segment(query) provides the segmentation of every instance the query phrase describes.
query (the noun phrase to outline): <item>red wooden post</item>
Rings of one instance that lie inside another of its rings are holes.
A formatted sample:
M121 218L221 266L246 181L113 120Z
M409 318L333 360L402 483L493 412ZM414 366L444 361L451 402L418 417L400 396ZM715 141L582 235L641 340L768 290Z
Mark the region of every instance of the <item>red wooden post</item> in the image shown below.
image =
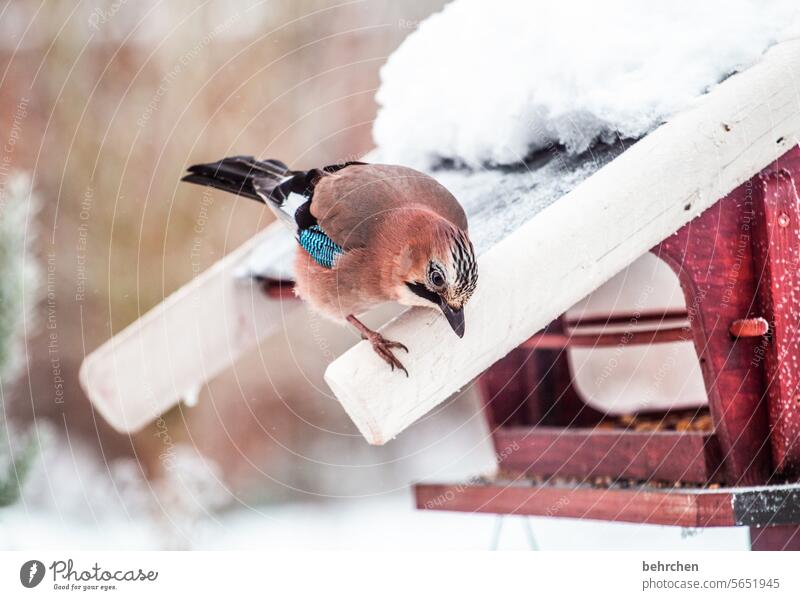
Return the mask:
M543 383L538 380L537 357L531 350L517 348L481 375L478 380L484 407L484 413L491 431L495 432L497 428L518 425L534 425L542 419L542 409L538 403L531 401L531 397L537 397L539 388Z
M759 282L759 300L762 311L769 324L770 335L763 357L771 434L772 460L778 472L792 472L800 468L800 396L798 392L798 358L800 354L800 335L797 328L800 323L800 238L800 216L797 193L792 171L782 168L764 176L755 203L756 225L754 229L753 246Z
M800 526L794 525L780 525L760 528L750 527L751 545L751 549L755 551L800 551Z
M753 301L757 290L751 244L751 231L753 219L753 183L748 181L655 248L653 252L667 262L678 276L685 295L695 346L701 365L709 402L709 407L725 465L725 481L729 484L753 485L766 482L771 472L769 450L767 409L762 390L762 375L757 348L764 341L760 338L734 338L728 329L739 319L760 317Z

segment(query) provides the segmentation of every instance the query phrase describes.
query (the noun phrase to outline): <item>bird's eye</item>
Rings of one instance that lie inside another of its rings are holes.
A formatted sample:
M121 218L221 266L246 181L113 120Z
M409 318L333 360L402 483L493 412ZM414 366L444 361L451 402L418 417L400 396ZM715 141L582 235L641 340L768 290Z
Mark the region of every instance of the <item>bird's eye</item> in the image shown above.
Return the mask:
M443 287L445 283L444 276L438 271L432 271L430 278L431 283L436 287Z

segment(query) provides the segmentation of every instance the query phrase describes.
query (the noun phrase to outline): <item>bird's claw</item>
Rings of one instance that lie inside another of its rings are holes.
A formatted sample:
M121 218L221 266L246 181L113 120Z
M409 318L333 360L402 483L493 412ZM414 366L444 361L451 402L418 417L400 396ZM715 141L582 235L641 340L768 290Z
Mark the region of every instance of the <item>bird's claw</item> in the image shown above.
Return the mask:
M397 368L403 371L408 378L409 375L407 370L404 366L397 358L392 351L393 348L401 349L408 353L408 348L402 343L386 339L379 333L375 332L372 336L365 336L365 339L370 342L375 352L391 367L392 371Z

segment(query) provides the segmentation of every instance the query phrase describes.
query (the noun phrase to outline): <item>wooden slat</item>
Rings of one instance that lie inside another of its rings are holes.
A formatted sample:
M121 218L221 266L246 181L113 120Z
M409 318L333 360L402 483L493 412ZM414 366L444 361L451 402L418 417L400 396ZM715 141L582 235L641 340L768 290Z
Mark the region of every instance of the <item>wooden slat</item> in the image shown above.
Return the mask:
M267 296L252 279L240 276L253 251L262 244L280 246L286 234L281 224L273 224L227 255L86 357L80 369L81 385L97 410L116 430L124 433L135 432L170 409L182 398L194 396L202 384L220 373L267 336L278 330L289 312L297 309L298 304L280 296Z
M619 325L642 324L654 322L660 324L666 321L682 320L684 321L688 319L688 312L684 309L667 309L665 310L655 309L627 313L627 312L608 314L583 315L577 318L569 318L565 320L565 325L570 328L608 326Z
M692 331L687 327L677 327L652 330L630 331L607 333L555 333L545 332L534 335L520 346L524 348L539 349L596 348L658 344L692 340Z
M419 509L573 518L651 524L672 525L688 527L735 526L731 492L716 493L706 492L702 494L678 491L661 491L653 489L607 489L603 488L514 485L450 485L424 484L415 487L417 505Z
M691 527L746 526L760 528L782 528L800 525L800 483L751 487L729 487L712 490L700 488L661 489L646 485L624 489L595 487L584 485L563 486L551 485L531 485L529 481L521 480L460 484L420 484L415 487L416 503L418 509L572 518ZM784 536L792 545L797 543L790 529L783 529ZM778 529L766 534L765 543L774 535L780 536Z
M640 432L629 430L571 429L538 427L499 427L493 434L496 451L502 470L546 476L553 475L590 479L601 476L628 479L678 481L702 483L719 480L722 476L720 451L713 433L689 431L672 431Z
M269 298L286 300L290 299L297 300L298 298L295 292L295 285L293 281L280 279L266 278L262 278L256 277L255 279L259 282L263 291Z

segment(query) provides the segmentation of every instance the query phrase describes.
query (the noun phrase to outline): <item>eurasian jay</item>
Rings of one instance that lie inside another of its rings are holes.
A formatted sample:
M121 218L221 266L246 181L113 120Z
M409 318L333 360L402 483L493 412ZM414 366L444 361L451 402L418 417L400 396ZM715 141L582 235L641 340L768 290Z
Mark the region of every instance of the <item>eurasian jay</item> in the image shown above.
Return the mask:
M183 181L217 188L265 203L293 231L300 247L295 259L296 293L318 312L336 321L351 323L385 362L408 373L391 349L409 350L403 345L367 328L356 316L379 304L394 300L403 305L433 307L441 311L456 334L462 338L465 329L464 306L474 292L477 281L477 265L464 211L452 194L430 176L406 167L353 162L305 171L292 171L279 160L259 160L246 156L235 156L212 163L191 166Z

